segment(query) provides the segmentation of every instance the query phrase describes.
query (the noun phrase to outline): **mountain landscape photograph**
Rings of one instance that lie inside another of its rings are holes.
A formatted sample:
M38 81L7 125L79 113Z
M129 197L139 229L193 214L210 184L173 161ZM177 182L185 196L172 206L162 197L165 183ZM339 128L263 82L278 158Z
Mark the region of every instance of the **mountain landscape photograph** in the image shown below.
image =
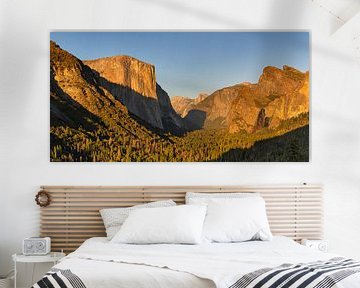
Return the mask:
M310 57L308 32L50 32L50 161L55 162L309 162L309 135Z

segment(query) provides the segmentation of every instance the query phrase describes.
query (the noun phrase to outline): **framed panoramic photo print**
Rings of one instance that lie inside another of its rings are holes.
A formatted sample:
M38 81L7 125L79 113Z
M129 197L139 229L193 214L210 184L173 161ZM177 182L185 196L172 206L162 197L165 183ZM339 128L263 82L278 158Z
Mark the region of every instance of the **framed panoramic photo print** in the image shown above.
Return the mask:
M56 162L308 162L309 156L309 32L51 32L50 37L50 160Z

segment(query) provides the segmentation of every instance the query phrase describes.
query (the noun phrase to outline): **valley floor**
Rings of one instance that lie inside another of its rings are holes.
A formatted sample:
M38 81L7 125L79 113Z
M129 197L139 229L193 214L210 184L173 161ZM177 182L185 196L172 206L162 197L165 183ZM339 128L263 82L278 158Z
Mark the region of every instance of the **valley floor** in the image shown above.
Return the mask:
M253 133L242 132L233 134L228 133L224 130L199 130L188 133L181 137L166 135L152 134L132 137L104 129L99 129L93 132L61 126L51 127L51 161L80 162L208 162L309 162L309 136L308 113L285 122L275 130L263 129Z

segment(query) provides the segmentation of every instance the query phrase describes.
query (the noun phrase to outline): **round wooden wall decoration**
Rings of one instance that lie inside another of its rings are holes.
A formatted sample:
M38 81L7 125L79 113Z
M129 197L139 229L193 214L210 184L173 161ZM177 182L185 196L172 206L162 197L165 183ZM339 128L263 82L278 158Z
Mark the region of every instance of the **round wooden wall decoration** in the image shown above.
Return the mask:
M45 207L49 205L51 201L50 194L48 192L41 190L36 195L35 200L38 206L39 205L41 207Z

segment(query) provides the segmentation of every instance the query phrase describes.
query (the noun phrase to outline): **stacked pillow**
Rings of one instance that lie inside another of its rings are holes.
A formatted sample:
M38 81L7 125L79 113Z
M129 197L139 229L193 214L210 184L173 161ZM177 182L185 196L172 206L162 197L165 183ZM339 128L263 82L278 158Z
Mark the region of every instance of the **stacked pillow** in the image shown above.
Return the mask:
M221 193L212 194L187 192L186 197L186 205L177 206L172 200L154 202L127 208L104 209L100 211L104 221L109 240L113 243L146 244L156 244L160 243L175 244L198 244L203 241L212 242L240 242L252 240L271 240L272 236L266 214L265 201L258 193Z
M207 204L207 213L204 224L203 235L204 239L209 242L241 242L251 240L271 240L272 236L268 222L266 211L265 202L259 193L218 193L214 194L196 193L187 193L186 198L186 203L192 205Z
M138 209L131 212L121 229L112 240L113 243L149 244L165 243L168 244L199 244L202 239L202 230L206 213L206 205L181 205L174 207L168 207L145 209Z
M127 218L132 211L141 208L167 207L176 206L175 202L171 200L167 200L163 201L159 201L142 204L126 208L115 208L103 209L99 211L103 220L104 225L106 230L107 238L109 241L116 235Z

